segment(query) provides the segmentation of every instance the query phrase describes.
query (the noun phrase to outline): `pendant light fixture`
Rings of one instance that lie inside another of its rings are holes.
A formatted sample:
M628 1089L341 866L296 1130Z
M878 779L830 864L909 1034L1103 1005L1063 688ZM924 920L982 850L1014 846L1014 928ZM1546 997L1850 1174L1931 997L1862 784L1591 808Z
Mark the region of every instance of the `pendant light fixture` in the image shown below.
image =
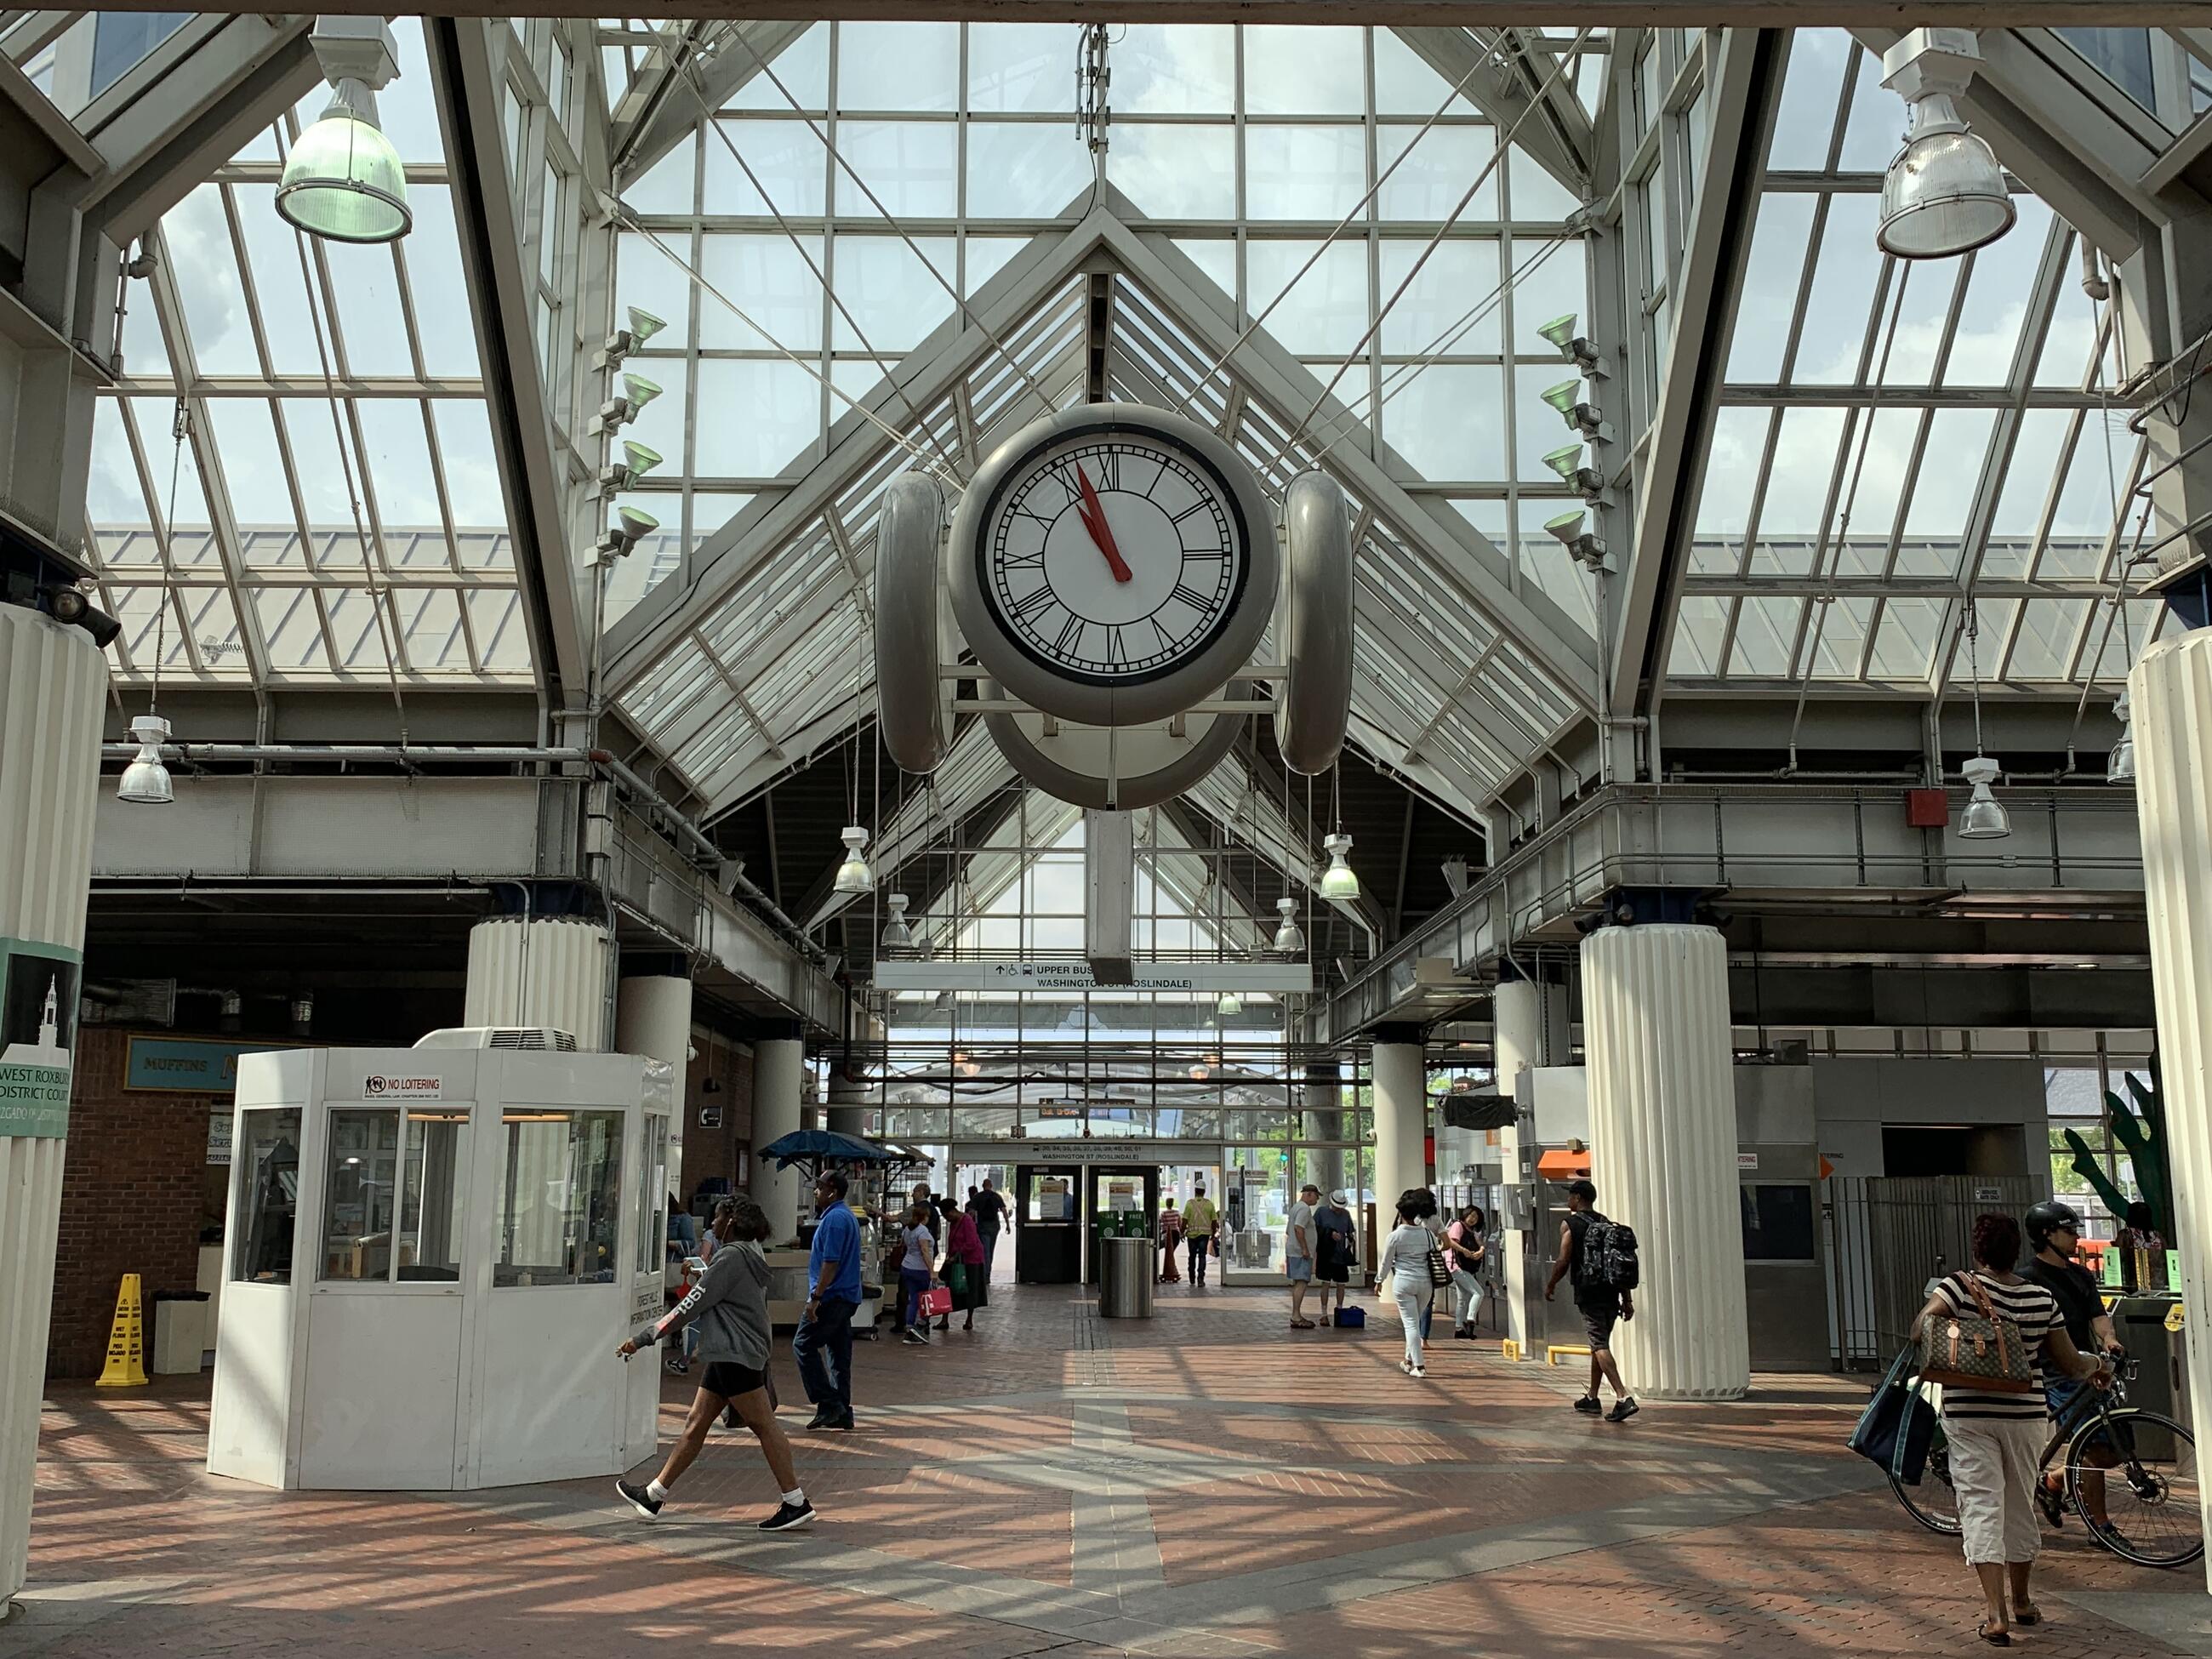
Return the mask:
M1972 133L1956 109L1954 97L1966 89L1982 61L1974 30L1921 27L1907 33L1883 55L1883 82L1907 101L1909 128L1905 145L1889 164L1882 187L1877 241L1882 251L1905 260L1952 258L1996 240L2011 228L2017 216L2002 169L1987 142Z
M1963 764L1962 773L1971 787L1969 801L1960 821L1959 834L1964 839L1996 839L2009 836L2010 828L2008 811L1995 799L1990 787L2001 770L1997 763L1984 755L1978 659L1978 602L1971 591L1966 597L1963 624L1967 641L1976 744L1976 755Z
M170 737L170 725L165 719L149 714L133 719L131 726L131 738L140 745L137 755L124 772L116 794L119 801L134 804L166 805L173 801L173 783L162 759L161 745Z
M1324 838L1323 848L1331 861L1322 876L1318 888L1323 899L1341 902L1356 901L1361 893L1357 874L1348 866L1347 856L1353 844L1352 837L1341 830L1340 763L1331 769L1332 817L1334 826L1333 833Z
M1223 991L1218 999L1216 1006L1217 1016L1224 1018L1240 1017L1244 1012L1244 1005L1240 994L1234 989Z
M398 76L396 41L380 16L319 16L309 41L333 95L323 112L289 149L274 199L279 216L304 232L333 241L371 244L394 241L411 228L404 165L379 125L374 94Z
M887 950L911 949L913 939L906 917L910 901L905 893L895 892L885 896L885 906L890 915L882 931L881 944Z
M872 892L876 878L862 854L869 838L866 829L855 825L848 825L841 833L841 839L848 850L836 872L834 884L835 890L841 894L857 896Z
M1294 956L1303 951L1306 945L1305 936L1295 920L1297 905L1297 899L1287 896L1278 900L1275 905L1281 918L1273 942L1273 948L1276 952L1287 956Z
M2112 784L2132 783L2136 776L2135 750L2132 736L2129 695L2124 690L2115 702L2113 712L2121 726L2121 733L2108 756L2106 781Z

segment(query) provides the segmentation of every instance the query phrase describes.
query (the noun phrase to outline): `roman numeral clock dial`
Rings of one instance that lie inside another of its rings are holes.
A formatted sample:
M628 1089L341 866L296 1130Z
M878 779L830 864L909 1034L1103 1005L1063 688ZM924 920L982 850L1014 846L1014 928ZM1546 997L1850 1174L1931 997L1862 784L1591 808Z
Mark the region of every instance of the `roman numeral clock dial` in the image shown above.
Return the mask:
M1018 434L986 463L963 499L951 555L953 602L971 647L1010 693L1044 712L1093 725L1130 725L1166 718L1215 693L1248 661L1275 599L1273 521L1248 466L1215 434L1173 415L1127 405L1096 405L1066 411Z

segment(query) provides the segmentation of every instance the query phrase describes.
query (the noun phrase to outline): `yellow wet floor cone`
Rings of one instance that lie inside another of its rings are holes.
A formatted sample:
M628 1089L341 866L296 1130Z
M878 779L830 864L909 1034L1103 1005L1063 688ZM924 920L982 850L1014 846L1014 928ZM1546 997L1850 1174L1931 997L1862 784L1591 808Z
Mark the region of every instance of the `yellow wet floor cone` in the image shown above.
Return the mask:
M145 1369L141 1279L137 1273L127 1273L122 1278L105 1366L94 1386L102 1388L147 1386L149 1378Z

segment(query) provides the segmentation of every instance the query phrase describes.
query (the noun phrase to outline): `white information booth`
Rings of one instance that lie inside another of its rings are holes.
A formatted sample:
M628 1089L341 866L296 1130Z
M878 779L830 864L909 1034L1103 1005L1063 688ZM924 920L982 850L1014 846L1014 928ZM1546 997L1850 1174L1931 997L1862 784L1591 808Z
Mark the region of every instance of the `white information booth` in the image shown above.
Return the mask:
M661 1369L656 1353L625 1364L616 1345L663 1308L672 1073L664 1062L626 1055L426 1046L410 1049L305 1049L244 1055L239 1064L228 1220L208 1460L210 1472L285 1489L465 1489L611 1474L630 1468L653 1449Z

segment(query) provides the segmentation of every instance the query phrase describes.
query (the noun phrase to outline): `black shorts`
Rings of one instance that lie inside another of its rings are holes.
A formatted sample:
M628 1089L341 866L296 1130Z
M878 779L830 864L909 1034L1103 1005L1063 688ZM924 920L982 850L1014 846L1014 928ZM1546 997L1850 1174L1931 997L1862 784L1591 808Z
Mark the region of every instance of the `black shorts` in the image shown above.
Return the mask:
M730 1401L766 1386L766 1371L732 1362L719 1362L708 1364L698 1387L702 1390Z
M1620 1315L1619 1293L1609 1290L1577 1292L1575 1304L1583 1318L1589 1345L1594 1352L1609 1350L1610 1339Z

